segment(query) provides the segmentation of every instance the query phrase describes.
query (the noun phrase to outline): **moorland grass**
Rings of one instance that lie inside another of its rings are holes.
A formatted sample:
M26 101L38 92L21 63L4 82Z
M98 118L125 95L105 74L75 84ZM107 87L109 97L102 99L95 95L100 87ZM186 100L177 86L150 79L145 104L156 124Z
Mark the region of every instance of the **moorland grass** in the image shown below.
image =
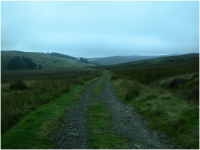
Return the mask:
M186 73L188 74L177 75L179 76L169 78L165 78L165 79L158 82L156 83L162 88L170 91L174 94L173 95L179 98L187 100L187 101L197 105L199 105L199 73ZM175 78L178 78L184 80L185 83L184 84L180 84L176 87L172 87L170 86L172 82Z
M112 75L111 80L115 80L119 78L123 78L131 80L134 80L147 85L153 82L156 82L163 79L164 78L172 77L177 76L182 74L191 73L189 74L193 73L198 74L199 65L197 63L196 65L178 66L170 66L161 68L157 67L153 68L146 68L136 69L124 70L122 69L117 71L113 70L113 74Z
M3 133L9 129L9 128L15 124L24 116L39 106L47 103L53 100L54 100L62 94L70 91L70 86L78 84L83 85L84 82L92 79L101 75L100 71L95 73L94 72L93 73L79 74L79 76L73 76L73 74L70 76L65 76L65 78L50 80L47 79L42 81L36 81L31 84L28 89L22 91L18 90L12 90L8 87L3 87L1 90L1 132Z
M101 71L101 70L85 68L77 68L73 67L75 68L60 68L53 70L13 70L9 71L1 72L1 83L5 83L12 82L19 79L27 81L39 80L42 81L47 79L51 80L64 78L69 77L67 78L74 77L79 77L85 75L89 75L95 74L99 71Z
M199 65L195 64L195 65L178 66L174 66L159 68L147 68L139 69L123 70L123 68L119 71L113 71L112 74L111 80L116 80L122 78L124 79L136 81L142 84L152 86L157 86L171 91L171 92L175 94L173 95L179 98L184 99L191 102L196 104L197 106L199 103ZM173 79L180 77L183 78L186 82L187 83L181 84L180 83L178 87L171 87L170 84L171 83Z
M9 87L11 90L18 90L22 91L23 90L28 89L28 86L21 80L17 80L13 82L12 82Z
M83 90L91 83L97 79L94 79L87 82L86 82L82 85L75 85L71 87L69 92L67 93L62 94L60 97L53 101L51 101L47 104L42 105L37 107L32 111L24 117L15 125L2 135L1 142L1 148L6 149L39 149L44 148L42 149L51 148L51 149L55 146L56 142L52 139L52 133L60 128L61 124L59 123L62 121L62 117L66 111L70 108L75 106L79 99Z
M112 85L117 93L119 93L118 97L119 96L125 104L135 107L135 110L147 119L151 119L151 123L150 126L155 127L155 125L168 134L169 136L177 138L178 143L183 146L187 146L195 148L199 148L199 110L198 106L183 99L175 97L173 93L168 90L157 87L152 87L145 85L141 84L138 82L125 79L118 79L111 81ZM136 96L132 97L132 99L126 102L125 99L130 90L135 88L135 84L136 85L140 86L140 94Z

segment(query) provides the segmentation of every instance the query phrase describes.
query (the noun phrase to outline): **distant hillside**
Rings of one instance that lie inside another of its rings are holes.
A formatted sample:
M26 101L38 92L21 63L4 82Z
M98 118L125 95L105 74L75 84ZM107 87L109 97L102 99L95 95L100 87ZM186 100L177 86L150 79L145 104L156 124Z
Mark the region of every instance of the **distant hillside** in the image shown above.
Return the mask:
M112 65L116 64L129 62L141 60L155 58L160 56L113 56L111 57L107 57L103 58L95 59L92 61L100 63L102 65Z
M1 51L1 71L5 71L6 66L10 59L16 56L24 57L28 57L32 59L34 63L43 65L42 66L43 70L55 70L69 68L80 68L86 66L92 66L91 64L87 64L73 60L65 58L62 58L43 53L31 52L13 51Z
M77 61L78 60L74 57L67 55L54 52L50 53L51 56L57 56L55 57L65 58Z
M126 63L123 63L114 65L100 66L99 66L95 68L106 69L115 69L119 70L132 69L151 68L156 67L154 68L164 67L180 65L182 66L191 65L199 65L199 54L197 53L190 53L192 54L187 54L175 56L162 57L150 59L143 60Z
M87 58L88 61L93 62L98 59L103 58L105 57L94 57L92 58Z

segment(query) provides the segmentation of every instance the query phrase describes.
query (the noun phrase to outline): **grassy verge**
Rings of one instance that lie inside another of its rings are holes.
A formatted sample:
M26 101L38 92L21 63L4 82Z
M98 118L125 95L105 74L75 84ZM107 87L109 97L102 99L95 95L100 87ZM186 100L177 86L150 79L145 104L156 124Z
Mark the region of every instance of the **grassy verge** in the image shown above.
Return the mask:
M199 107L196 105L183 99L175 97L171 91L157 87L152 87L145 85L143 85L138 82L125 79L118 79L111 82L111 83L115 90L115 91L125 104L135 107L136 111L146 118L146 121L149 117L150 121L150 127L156 127L168 134L169 139L171 137L176 138L179 145L184 147L188 146L194 148L199 148Z
M64 112L66 112L68 108L75 106L77 102L81 95L81 94L85 87L87 87L90 83L94 81L96 79L92 79L94 80L89 81L82 85L76 85L71 87L69 92L65 94L62 94L60 97L53 101L51 101L47 104L46 104L39 106L34 110L28 114L24 117L15 125L2 135L1 142L1 148L4 149L28 149L49 148L53 148L54 144L55 144L50 135L51 135L53 131L58 129L60 125L59 124L59 120L62 120L62 115L63 117Z
M88 117L88 129L90 136L89 142L91 143L90 147L88 148L95 149L111 149L128 148L127 144L126 143L127 140L119 135L112 133L111 117L109 112L104 103L99 101L95 99L90 99L90 105L88 111L89 116ZM103 85L106 79L105 74L104 75L99 81L94 88L93 93L94 97L100 94L103 90Z

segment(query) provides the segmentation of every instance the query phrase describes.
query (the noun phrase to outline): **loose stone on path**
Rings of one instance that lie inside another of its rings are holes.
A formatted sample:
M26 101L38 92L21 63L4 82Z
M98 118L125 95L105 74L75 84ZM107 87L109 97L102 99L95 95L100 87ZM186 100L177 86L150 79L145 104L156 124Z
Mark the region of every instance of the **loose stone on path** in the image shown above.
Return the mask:
M56 149L86 149L90 146L89 145L87 141L89 138L89 136L87 130L87 108L89 103L88 100L90 96L91 91L97 82L96 80L95 82L90 85L82 94L82 96L77 106L69 110L64 117L64 119L65 125L62 125L60 130L54 133L53 138L58 143L57 146L53 147Z

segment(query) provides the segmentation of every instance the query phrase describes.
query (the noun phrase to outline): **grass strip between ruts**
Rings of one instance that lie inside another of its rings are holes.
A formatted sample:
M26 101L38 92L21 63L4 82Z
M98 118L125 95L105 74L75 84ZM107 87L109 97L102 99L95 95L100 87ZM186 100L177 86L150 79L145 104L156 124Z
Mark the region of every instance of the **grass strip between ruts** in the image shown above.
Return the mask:
M95 149L108 149L129 148L126 142L128 140L124 138L117 134L112 133L111 116L109 112L104 103L99 101L94 98L91 98L90 101L90 105L88 109L88 129L90 137L89 141L90 143L90 147L88 148ZM105 81L106 77L105 78L105 72L103 77L101 77L101 78L96 85L93 90L93 97L95 97L99 95L103 90L103 85Z

